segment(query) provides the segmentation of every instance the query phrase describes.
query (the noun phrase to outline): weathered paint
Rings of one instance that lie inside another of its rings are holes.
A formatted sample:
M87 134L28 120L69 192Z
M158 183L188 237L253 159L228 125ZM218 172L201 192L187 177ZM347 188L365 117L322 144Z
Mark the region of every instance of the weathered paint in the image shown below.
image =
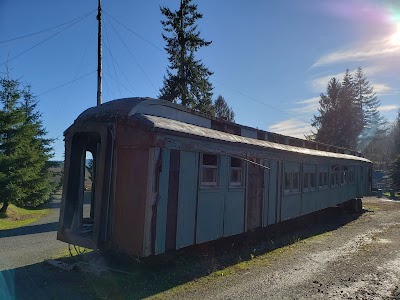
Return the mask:
M248 163L247 198L247 230L252 230L258 227L262 227L263 198L264 194L264 177L265 169L257 165L252 163ZM254 158L251 160L257 162L255 163L260 163L260 161Z
M244 231L244 218L245 216L244 211L245 189L244 187L229 187L230 171L230 157L225 155L221 155L220 164L220 181L224 196L223 226L223 236L229 236L240 233ZM246 174L243 174L244 179Z
M155 250L155 254L157 254L165 252L166 236L167 209L168 201L169 172L170 160L170 149L166 148L162 148L162 158L161 171L159 176L158 201L156 219L156 227Z
M264 171L263 185L262 206L262 226L268 226L269 208L270 210L269 205L270 187L271 189L270 180L270 162L267 160L263 160L263 164L268 168L264 168L263 173Z
M115 200L113 227L113 242L117 245L119 250L138 255L142 254L143 246L145 208L147 184L147 176L142 176L147 173L148 163L148 150L127 148L118 148L117 155L118 172L116 180L116 185Z
M180 183L179 179L180 165L180 151L176 150L171 150L170 158L169 179L168 196L167 215L166 238L166 250L171 250L175 249L176 245L177 222L178 204L178 200Z
M195 234L196 206L198 182L198 176L199 154L195 152L181 151L180 156L179 188L178 205L177 231L176 238L176 250L194 244L195 240Z
M224 200L223 193L221 192L221 188L216 188L212 189L208 188L201 188L200 186L198 197L197 219L196 234L196 242L197 244L213 240L220 238L223 234L223 222Z
M282 175L283 173L282 179L286 171L287 172L299 172L299 192L288 192L284 191L284 183L282 183L282 189L283 191L281 207L281 221L287 220L296 217L300 215L301 207L301 188L302 182L300 174L301 169L300 168L300 162L287 161L283 163L284 166Z
M147 195L146 204L146 208L144 230L143 253L147 256L153 254L154 250L154 246L153 241L155 234L155 229L156 211L153 211L157 208L158 187L159 169L159 165L161 161L161 149L157 147L151 147L149 150L149 159L147 175L147 182L148 182L146 194Z
M270 184L268 202L268 209L267 211L268 215L267 220L267 224L265 225L270 225L276 223L277 221L276 217L277 213L278 193L278 177L279 179L278 172L278 161L276 160L271 160L270 162L269 179Z

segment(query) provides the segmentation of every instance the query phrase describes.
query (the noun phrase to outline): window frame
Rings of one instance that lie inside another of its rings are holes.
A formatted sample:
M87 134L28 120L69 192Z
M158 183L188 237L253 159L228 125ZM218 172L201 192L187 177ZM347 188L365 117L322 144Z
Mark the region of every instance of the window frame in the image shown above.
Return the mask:
M240 188L244 186L244 162L242 159L230 156L229 175L229 187L232 188ZM240 177L240 182L236 181L231 181L232 177L232 171L239 171ZM236 160L240 162L240 166L232 166L232 161L235 160Z
M339 187L341 184L341 175L340 177L341 171L341 166L338 164L332 164L330 170L331 178L330 183L330 187L333 188Z
M200 182L200 187L205 188L218 188L220 184L219 177L220 161L220 157L218 154L208 153L199 153L201 154L200 165L200 177L199 175ZM216 170L215 181L203 181L204 169L211 169ZM205 165L204 162L204 155L209 155L216 156L217 160L217 161L216 165Z
M316 191L317 189L316 181L317 173L317 168L316 164L304 164L303 167L303 178L302 182L303 182L302 186L303 192L309 192Z

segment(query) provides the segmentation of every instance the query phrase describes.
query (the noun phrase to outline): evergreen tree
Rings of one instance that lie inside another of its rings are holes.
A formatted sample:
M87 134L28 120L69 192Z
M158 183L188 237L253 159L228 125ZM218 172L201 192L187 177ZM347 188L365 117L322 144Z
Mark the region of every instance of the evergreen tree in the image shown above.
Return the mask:
M5 212L10 202L14 201L17 202L25 196L24 191L21 187L21 182L19 166L21 159L15 150L24 146L20 144L19 134L24 118L23 112L17 108L18 102L21 96L21 92L19 89L19 81L7 78L0 79L0 100L3 106L3 107L0 111L0 200L3 204L0 212Z
M319 102L320 106L319 110L319 116L314 116L312 122L312 126L318 130L314 134L315 141L323 143L337 145L337 143L341 138L341 121L339 116L340 110L340 95L342 87L340 82L336 78L332 78L329 82L327 88L326 94L321 93Z
M41 116L36 110L36 102L33 97L29 86L21 88L18 80L14 80L7 77L0 80L0 101L4 107L0 110L0 200L3 204L0 212L5 212L10 202L22 206L29 204L36 206L48 200L53 188L53 184L50 179L49 166L48 160L52 155L51 140L45 138L46 132L43 127Z
M355 102L361 108L362 116L363 128L359 137L358 145L358 149L362 150L369 144L376 134L381 134L385 129L386 123L384 119L380 114L378 110L380 103L377 96L369 82L366 77L361 67L359 67L355 73L354 80L354 84L356 95ZM357 116L357 120L359 120L360 116Z
M400 190L400 111L399 109L397 118L395 124L394 138L395 140L395 152L397 156L397 157L393 163L392 163L390 172L391 178L393 182L393 186L399 190Z
M380 115L378 108L380 104L377 97L365 76L361 68L357 68L354 78L347 69L340 85L335 77L329 82L326 95L321 94L319 116L313 116L312 125L318 130L313 134L315 140L321 142L347 148L363 150L374 138L378 134L384 132L386 123Z
M215 111L215 116L218 118L222 118L228 121L233 122L235 121L235 114L232 109L233 108L229 107L225 99L224 99L220 94L215 101L214 105Z
M363 117L363 113L362 109L355 100L356 98L356 92L353 78L348 69L347 68L342 82L342 86L339 99L340 107L338 118L339 116L341 124L340 139L337 143L342 147L352 149L356 149L357 145L358 137L362 130L364 126Z
M164 31L170 35L162 35L167 44L165 48L169 56L169 65L167 71L167 76L164 76L164 81L163 86L160 90L159 98L173 102L212 115L214 115L212 101L212 85L209 81L209 77L213 74L201 61L195 59L195 52L201 48L209 46L212 41L207 41L200 37L200 33L197 29L196 22L203 17L197 10L197 5L191 3L192 0L181 0L180 6L177 11L172 11L166 7L160 7L161 13L165 16L166 20L161 21Z
M400 109L399 109L397 118L395 122L393 133L395 144L394 150L397 155L400 155Z

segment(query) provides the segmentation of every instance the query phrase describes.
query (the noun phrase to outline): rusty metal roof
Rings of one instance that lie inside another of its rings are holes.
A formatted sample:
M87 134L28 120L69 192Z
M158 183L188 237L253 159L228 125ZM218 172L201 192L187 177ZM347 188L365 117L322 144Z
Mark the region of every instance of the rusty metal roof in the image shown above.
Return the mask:
M307 155L318 156L342 159L362 161L371 163L371 161L365 158L351 155L324 151L305 148L281 144L240 136L219 131L173 120L161 117L140 114L136 114L135 116L139 122L152 128L157 131L162 131L166 130L168 131L187 134L226 142L256 146L271 149Z

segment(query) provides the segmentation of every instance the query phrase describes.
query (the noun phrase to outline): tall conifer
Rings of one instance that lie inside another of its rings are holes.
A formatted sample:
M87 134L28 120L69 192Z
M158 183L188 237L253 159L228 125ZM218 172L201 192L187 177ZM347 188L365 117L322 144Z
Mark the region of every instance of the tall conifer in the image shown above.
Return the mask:
M159 98L184 105L185 106L208 114L213 115L212 94L212 85L209 81L209 77L213 74L201 61L195 59L195 52L201 48L209 46L212 43L200 37L200 33L197 28L196 22L204 16L197 11L197 5L191 4L192 0L181 0L180 6L177 11L172 11L166 7L161 7L160 10L166 19L161 21L164 30L168 35L162 34L163 38L166 42L165 50L168 54L169 65L167 70L167 74L164 78L163 86L160 90Z
M2 106L0 110L0 200L3 204L0 212L5 212L10 202L22 206L29 204L33 206L37 206L48 200L53 187L48 170L49 164L48 160L52 155L51 140L45 138L46 133L41 120L41 116L36 109L36 102L30 90L29 86L21 87L19 81L8 77L0 79L0 102Z

